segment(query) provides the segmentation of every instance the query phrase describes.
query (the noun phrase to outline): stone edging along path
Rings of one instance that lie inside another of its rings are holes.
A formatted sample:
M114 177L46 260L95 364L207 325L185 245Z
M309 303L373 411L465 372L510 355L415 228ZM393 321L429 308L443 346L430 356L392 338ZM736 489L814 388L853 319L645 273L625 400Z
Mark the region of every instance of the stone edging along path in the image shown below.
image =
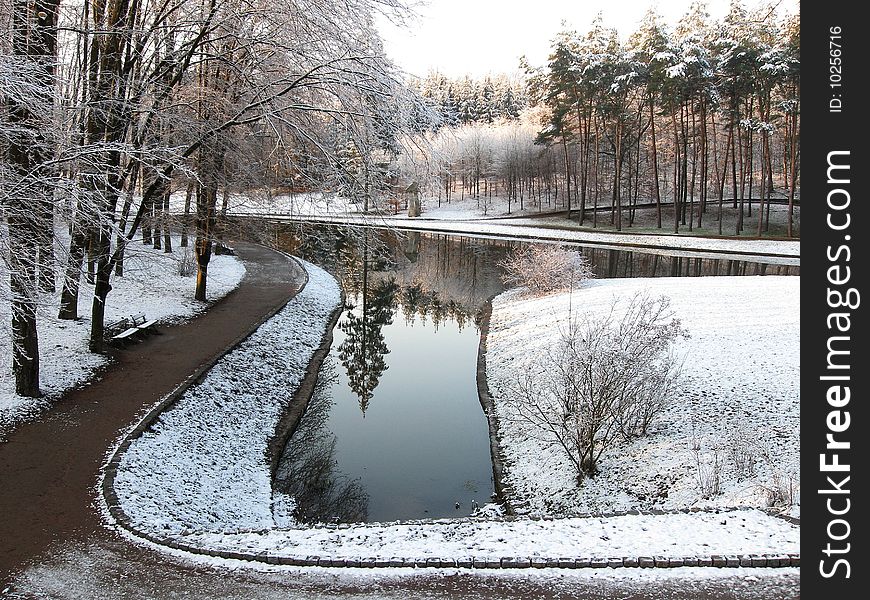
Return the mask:
M578 568L631 567L638 568L696 566L719 567L792 567L800 565L800 555L796 553L726 555L599 557L592 556L570 557L509 556L505 557L436 557L428 556L424 558L362 556L352 558L332 556L294 556L267 551L263 552L211 548L189 542L184 534L162 535L139 529L126 515L114 490L114 483L121 457L135 439L147 431L162 412L170 407L193 385L199 382L218 361L251 335L263 324L285 307L281 306L273 310L209 364L203 365L180 386L150 411L123 439L106 464L100 488L110 516L118 526L134 536L161 546L203 556L242 560L272 565L379 568L386 567L414 567L491 569L508 568ZM341 312L341 304L331 314L321 341L294 396L293 409L297 419L302 414L321 363L329 351L332 340L332 330ZM294 419L283 419L274 436L286 438L295 426ZM314 529L340 530L371 527L377 524L319 526ZM508 516L488 521L558 520ZM649 511L660 513L702 512L694 509L678 511ZM422 525L446 522L433 520L412 522ZM267 454L274 458L276 443L271 444ZM478 517L452 521L487 521ZM306 271L305 282L299 291L307 285L309 279ZM493 449L495 460L498 454L497 444ZM635 511L627 514L641 514Z

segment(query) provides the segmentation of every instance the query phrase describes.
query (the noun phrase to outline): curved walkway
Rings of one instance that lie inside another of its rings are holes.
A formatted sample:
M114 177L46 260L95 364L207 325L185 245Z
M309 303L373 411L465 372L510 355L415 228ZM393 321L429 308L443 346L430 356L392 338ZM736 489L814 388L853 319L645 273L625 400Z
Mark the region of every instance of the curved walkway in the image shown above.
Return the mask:
M259 246L239 243L236 247L239 257L246 262L247 273L240 286L202 315L184 325L161 329L163 335L154 336L117 354L117 361L105 371L99 380L68 394L40 419L17 427L0 447L0 575L4 580L57 545L84 545L104 532L97 512L93 506L94 490L107 450L112 447L118 435L149 407L215 360L294 296L305 280L305 273L298 264L281 254Z

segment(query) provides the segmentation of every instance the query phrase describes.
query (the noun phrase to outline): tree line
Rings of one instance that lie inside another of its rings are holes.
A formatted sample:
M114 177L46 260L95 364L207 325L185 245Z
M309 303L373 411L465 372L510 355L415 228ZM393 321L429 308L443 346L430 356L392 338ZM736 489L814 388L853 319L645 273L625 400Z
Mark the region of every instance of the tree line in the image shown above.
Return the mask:
M518 119L489 122L471 120L433 135L435 181L431 192L447 202L457 195L477 198L485 209L494 192L521 206L560 206L581 223L599 224L599 207L617 230L634 224L636 204L654 204L656 227L674 230L701 228L709 219L720 234L762 234L768 230L772 197L788 204L786 235L794 236L795 204L799 200L800 168L800 24L798 15L777 16L772 6L748 13L737 0L722 21L712 21L703 4L696 2L675 27L669 27L653 9L647 12L637 30L624 42L598 18L584 35L566 28L553 39L548 64L536 68L523 61L530 107ZM723 230L723 213L727 204L737 215L732 231Z
M492 123L501 119L517 119L522 111L529 106L528 90L525 81L519 77L512 78L504 74L488 75L481 78L474 78L467 76L461 78L449 77L437 72L430 72L427 76L412 83L419 93L435 107L442 117L439 126L455 126L473 123Z

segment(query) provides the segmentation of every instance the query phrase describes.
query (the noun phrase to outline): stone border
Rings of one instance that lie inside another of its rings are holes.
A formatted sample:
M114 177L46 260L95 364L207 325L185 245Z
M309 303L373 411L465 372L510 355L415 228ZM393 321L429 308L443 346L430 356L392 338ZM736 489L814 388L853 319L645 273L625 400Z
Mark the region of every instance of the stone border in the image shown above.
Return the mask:
M332 345L334 329L345 307L345 293L341 290L339 303L329 315L324 333L320 344L313 354L302 379L287 408L278 419L275 432L267 447L267 453L266 458L270 465L270 475L273 485L283 450L287 442L295 432L306 410L310 400L313 395L322 364L328 355Z
M558 568L563 569L600 568L670 568L688 566L729 568L784 567L800 567L800 553L721 555L610 557L540 557L536 556L492 557L465 556L456 558L434 557L365 557L343 558L316 556L287 556L266 552L250 552L205 548L184 542L184 535L170 537L139 530L125 514L113 488L121 456L153 423L163 411L174 405L186 390L200 381L217 362L255 332L263 324L285 307L286 303L267 314L213 360L202 365L186 380L148 412L115 449L105 466L100 488L109 513L118 525L136 537L164 547L202 556L240 560L270 565L330 567L385 568L400 567L415 568L523 569ZM345 296L342 291L342 301L330 316L329 325L293 398L295 420L288 418L284 425L289 429L276 435L267 449L267 457L274 466L279 436L292 434L312 392L320 366L330 349L334 326L342 311ZM485 377L485 359L483 325L478 357L478 386L481 402L489 422L494 475L497 482L497 493L501 496L500 482L502 466L498 444L493 435L494 419L490 419L493 407ZM469 517L462 519L434 519L394 522L402 525L417 524L421 525L459 521L480 522L528 520L557 521L556 517L533 517L509 515L495 518ZM709 510L692 508L675 510L635 510L618 513L579 515L589 517L621 516L635 514L673 514L697 512L730 512L742 508ZM349 529L353 527L379 527L383 523L367 523L355 525L345 523L318 525L325 529ZM303 270L305 279L297 294L308 284L308 273L296 258L285 254Z
M478 348L476 378L478 397L488 424L494 491L508 515L513 515L514 511L509 501L503 484L504 470L503 455L499 444L498 427L498 419L494 403L489 389L486 371L486 345L492 308L491 299L487 299L481 311L480 326L480 339Z

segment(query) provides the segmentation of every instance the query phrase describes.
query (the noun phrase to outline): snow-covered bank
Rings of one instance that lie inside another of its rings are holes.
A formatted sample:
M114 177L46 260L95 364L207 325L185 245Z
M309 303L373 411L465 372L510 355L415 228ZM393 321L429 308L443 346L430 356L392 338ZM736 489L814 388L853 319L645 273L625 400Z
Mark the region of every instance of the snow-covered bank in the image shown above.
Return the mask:
M488 198L488 207L485 215L481 201L472 197L439 203L436 198L424 198L425 211L421 217L409 218L402 210L396 214L362 213L362 205L334 193L300 193L270 196L265 194L235 194L230 196L228 212L240 216L254 216L290 220L309 220L331 223L343 223L480 236L514 237L518 239L545 240L601 245L609 247L641 247L648 251L663 250L686 252L685 256L695 256L694 252L722 253L726 258L750 259L755 256L769 257L769 263L799 265L800 240L750 239L743 237L707 237L711 233L693 234L684 228L679 235L655 228L653 217L655 210L650 208L637 209L637 227L617 232L579 227L576 221L568 220L564 214L541 214L537 207L527 206L523 211L515 201L510 213L505 197ZM781 205L770 205L771 223L785 222L788 207ZM175 194L173 210L180 213L183 208L183 195ZM734 229L727 222L726 233ZM601 216L602 225L610 216ZM556 209L548 205L547 212Z
M57 293L42 297L38 314L38 330L40 345L40 387L45 396L37 401L14 394L14 378L7 364L0 371L0 433L21 420L34 417L65 391L86 383L107 361L106 356L89 353L88 348L91 302L94 288L82 276L79 297L80 321L57 320L61 284L61 264L58 269ZM205 310L208 305L194 300L194 278L178 275L178 263L186 250L179 247L179 240L176 236L173 240L174 252L170 254L137 244L131 244L126 255L124 276L112 278L112 289L107 298L105 320L109 322L140 311L164 324L181 322ZM245 275L245 267L235 256L220 255L213 257L209 267L208 298L216 301L237 287ZM0 355L11 356L9 299L0 296Z
M172 548L206 553L212 556L245 557L263 562L308 561L294 564L320 564L312 556L324 558L325 564L350 565L366 561L406 564L429 560L457 560L472 557L488 565L512 566L507 557L526 557L519 560L595 557L679 557L746 556L752 554L781 555L799 552L799 527L758 510L535 520L453 520L383 524L355 524L324 527L275 528L273 499L265 450L280 411L297 387L312 351L322 337L325 320L338 298L337 284L322 271L306 263L311 279L302 292L271 320L216 365L202 383L192 388L122 455L114 484L120 505L136 529Z
M304 289L275 316L216 364L199 384L193 386L122 454L114 481L114 489L124 512L138 530L162 534L176 534L188 530L218 531L273 527L271 476L266 450L279 418L296 391L314 352L320 345L329 316L340 302L340 289L334 278L314 265L304 263L310 277Z
M573 293L534 298L523 297L513 290L494 299L487 346L487 379L496 404L501 429L500 442L506 461L507 481L515 508L533 514L553 514L621 511L637 507L670 509L694 506L765 506L772 492L792 493L799 504L799 277L759 277L661 278L592 281ZM684 387L647 435L603 455L599 474L577 489L572 469L559 450L527 435L528 425L513 419L506 399L523 364L556 346L570 313L597 316L609 311L613 297L629 297L639 290L670 297L672 308L692 337L678 342L678 352L684 355ZM721 492L702 500L701 488L716 471ZM736 460L746 456L752 464L739 472Z

